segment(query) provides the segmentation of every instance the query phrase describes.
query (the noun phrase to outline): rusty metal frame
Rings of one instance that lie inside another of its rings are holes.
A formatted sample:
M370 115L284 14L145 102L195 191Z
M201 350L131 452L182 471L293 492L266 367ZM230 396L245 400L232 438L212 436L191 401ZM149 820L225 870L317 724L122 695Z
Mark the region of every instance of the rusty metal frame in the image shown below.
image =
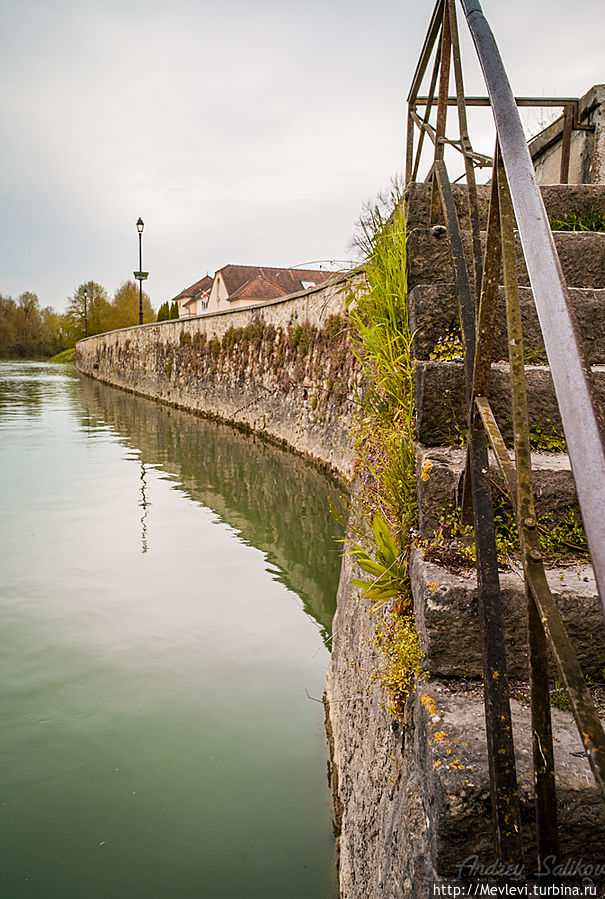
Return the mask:
M493 817L500 858L503 864L519 864L522 858L520 817L504 636L504 629L498 570L493 507L488 472L488 453L486 433L478 420L474 418L469 429L467 472L473 500L472 504L477 560L478 594L483 650L484 702ZM475 362L475 306L463 251L462 237L451 187L443 160L435 160L434 171L450 241L465 349L464 357L468 395L471 399Z
M482 634L486 725L494 823L500 859L508 863L522 860L518 799L492 503L490 496L488 442L493 451L515 511L526 585L538 859L557 854L556 789L549 689L548 647L561 676L596 784L605 802L605 735L546 578L537 530L532 483L528 412L514 233L518 229L546 347L601 600L605 601L605 464L603 419L592 389L590 368L584 357L567 296L567 290L519 118L518 106L562 106L563 112L561 183L568 180L571 132L581 126L578 98L514 98L494 39L477 0L461 0L486 81L489 97L464 97L455 0L438 0L408 98L408 145L406 149L406 176L417 176L425 133L435 146L434 159L429 176L432 182L431 221L442 215L448 232L465 350L465 373L469 415L469 433L461 515L473 520L477 555L477 577ZM514 431L514 463L489 405L489 384L501 268L504 277ZM490 105L494 114L497 136L484 256L481 245L474 169L489 160L472 149L467 126L466 107ZM444 159L445 145L452 145L464 155L473 251L473 279L469 276L462 234ZM448 106L458 108L459 140L446 137ZM418 94L434 48L435 58L428 96ZM436 127L429 124L437 79L439 83ZM452 62L456 96L448 96ZM415 125L421 132L415 157L413 138ZM421 118L416 108L425 106L425 115Z

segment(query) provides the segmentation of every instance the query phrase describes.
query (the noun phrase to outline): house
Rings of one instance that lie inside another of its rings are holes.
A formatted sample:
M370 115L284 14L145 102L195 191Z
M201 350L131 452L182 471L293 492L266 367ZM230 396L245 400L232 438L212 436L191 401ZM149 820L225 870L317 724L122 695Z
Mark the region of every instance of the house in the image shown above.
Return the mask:
M275 299L308 289L324 282L335 273L328 271L235 265L229 264L216 272L213 279L208 276L180 293L175 299L179 306L180 317L227 310Z
M177 295L171 302L177 302L179 314L180 318L196 315L205 310L213 283L213 278L207 274L206 276Z

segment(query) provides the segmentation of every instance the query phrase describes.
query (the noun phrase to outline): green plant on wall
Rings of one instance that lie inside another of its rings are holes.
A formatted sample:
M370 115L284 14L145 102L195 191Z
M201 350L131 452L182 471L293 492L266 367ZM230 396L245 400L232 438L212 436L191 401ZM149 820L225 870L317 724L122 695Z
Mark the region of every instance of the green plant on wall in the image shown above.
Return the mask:
M352 583L364 591L364 597L372 600L375 604L379 605L394 597L403 594L408 588L408 568L404 555L397 546L386 522L379 514L375 514L372 523L375 548L375 558L358 543L353 544L350 550L360 569L371 576L371 580L354 579Z
M409 575L409 555L417 524L415 437L414 422L412 340L408 325L405 216L401 192L395 183L388 195L365 210L358 242L366 254L367 289L357 292L350 307L350 319L353 350L365 373L364 388L360 395L355 434L361 492L357 538L350 550L362 571L370 577L354 580L376 611L391 601L393 606L377 620L375 644L381 653L374 676L384 687L390 712L400 717L411 678L420 671L420 654L411 602Z

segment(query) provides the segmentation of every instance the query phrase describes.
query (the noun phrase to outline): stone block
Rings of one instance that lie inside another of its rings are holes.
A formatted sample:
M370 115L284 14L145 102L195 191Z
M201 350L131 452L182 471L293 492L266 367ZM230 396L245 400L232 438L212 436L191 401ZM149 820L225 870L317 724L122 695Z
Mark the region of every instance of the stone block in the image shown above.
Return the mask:
M421 443L431 446L456 443L466 432L468 415L462 362L430 362L419 361L416 365L415 400L417 415L417 437ZM563 430L549 367L527 364L525 373L530 425L537 425L549 434L553 429L560 434ZM500 363L492 365L489 397L492 409L505 439L510 440L512 436L512 420L509 365ZM601 402L605 401L605 366L593 366L592 370L596 393Z
M460 334L458 302L453 285L418 285L410 291L408 300L410 331L414 334L412 348L415 358L427 360L437 345L440 338L448 332ZM605 363L605 289L591 289L569 288L569 297L583 341L589 364ZM528 360L546 362L544 344L531 289L527 287L519 289L525 355ZM508 348L504 288L499 288L498 313L492 358L493 362L508 361Z
M476 677L482 674L482 655L476 575L474 569L454 572L435 562L427 561L421 549L415 549L412 554L411 573L415 615L420 643L424 656L423 667L434 675ZM588 564L573 563L566 567L547 570L549 586L566 625L569 636L585 675L600 678L605 664L605 625L592 569ZM528 679L527 646L527 605L522 570L500 571L500 580L508 667L511 678Z
M597 212L605 212L605 184L553 184L540 187L548 218L561 218L574 214L580 216L587 208ZM430 227L430 205L432 185L424 182L417 182L409 185L405 194L406 210L406 221L408 230ZM460 226L464 230L470 229L470 219L468 209L468 194L466 186L453 184L452 189ZM491 189L490 185L477 185L480 227L485 229Z
M461 447L447 447L429 448L418 446L417 451L417 491L419 515L419 529L421 537L431 539L445 517L453 513L457 506L461 489L466 450ZM537 516L550 515L553 522L558 522L570 507L579 517L579 506L569 458L566 454L532 453L532 478ZM494 456L490 452L490 479L494 486L494 497L504 493L504 484Z
M415 747L424 771L424 803L429 826L432 855L437 875L443 878L455 878L459 873L468 874L473 863L487 866L497 860L490 824L491 808L482 688L480 684L451 683L432 679L418 685L411 703L410 716L414 721ZM557 786L560 845L559 862L582 859L585 864L602 865L605 860L605 811L596 788L571 714L553 709L553 735ZM532 731L528 703L513 700L511 704L525 866L521 876L529 879L536 870L535 834L533 798Z
M568 287L591 288L596 289L605 288L605 234L589 232L554 232L553 235L559 258ZM408 289L420 284L454 284L454 278L448 239L443 226L429 229L414 229L408 233L407 246ZM518 280L520 286L529 286L528 275L519 239L516 235ZM472 272L472 251L469 231L462 234L468 269ZM486 236L482 233L483 243Z

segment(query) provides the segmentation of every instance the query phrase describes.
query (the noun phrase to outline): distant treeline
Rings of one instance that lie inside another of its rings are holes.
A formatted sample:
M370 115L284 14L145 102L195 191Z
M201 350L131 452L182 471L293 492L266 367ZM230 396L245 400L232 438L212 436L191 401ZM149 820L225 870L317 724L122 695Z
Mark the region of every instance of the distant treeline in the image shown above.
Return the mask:
M48 358L65 349L71 348L86 335L91 336L95 334L137 324L139 320L139 287L134 281L124 282L115 292L112 299L104 288L93 280L80 285L69 300L66 312L59 314L49 307L42 308L36 294L27 291L15 299L0 294L0 358ZM156 317L147 294L143 293L143 322L155 321Z
M0 357L7 358L21 357L34 358L50 357L62 349L60 334L60 317L49 307L41 308L37 296L30 292L25 292L16 299L0 295Z

